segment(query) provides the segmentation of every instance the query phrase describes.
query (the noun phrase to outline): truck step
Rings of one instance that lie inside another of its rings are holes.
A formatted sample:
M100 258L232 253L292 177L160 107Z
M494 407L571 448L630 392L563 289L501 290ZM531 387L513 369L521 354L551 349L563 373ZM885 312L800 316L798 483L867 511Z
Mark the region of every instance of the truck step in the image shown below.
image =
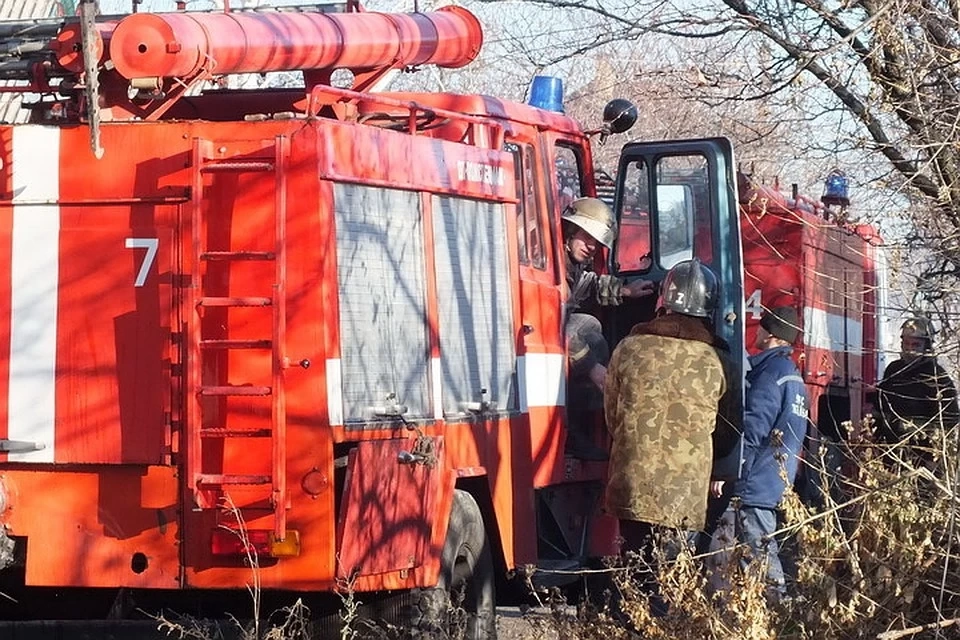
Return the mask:
M221 474L197 474L196 479L197 485L264 485L272 483L271 477L267 475L243 475Z
M199 298L197 305L203 307L266 307L272 305L272 299L268 297L210 297L208 296Z
M221 386L206 386L200 388L200 395L205 396L268 396L272 394L272 388L268 386L236 385L225 385Z
M233 339L208 339L199 341L201 349L270 349L272 346L272 340L268 339L251 340Z
M533 582L537 587L546 588L558 587L571 584L577 581L581 575L580 571L585 567L580 559L574 558L565 558L567 559L539 560L537 566L538 570L533 577Z
M201 260L216 261L237 261L246 260L257 261L255 260L270 261L276 259L276 253L271 251L205 251L199 255Z
M205 428L200 431L201 437L210 438L259 438L270 437L272 434L272 430L267 428L261 429L246 430L240 429L212 428Z
M263 161L236 161L234 162L212 162L202 165L200 168L201 173L245 172L265 172L274 171L275 165L273 162Z

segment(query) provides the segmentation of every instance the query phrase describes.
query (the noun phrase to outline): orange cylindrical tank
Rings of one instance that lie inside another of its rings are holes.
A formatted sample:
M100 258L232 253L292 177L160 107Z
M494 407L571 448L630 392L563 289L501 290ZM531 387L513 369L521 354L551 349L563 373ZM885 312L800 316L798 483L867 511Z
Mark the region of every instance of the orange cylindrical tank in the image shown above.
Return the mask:
M118 72L127 79L150 77L187 77L204 69L214 74L343 68L357 70L431 63L446 67L463 67L477 56L482 42L482 29L478 19L466 9L449 5L433 13L393 14L368 12L331 14L315 12L272 12L133 14L122 19L110 38L110 56Z

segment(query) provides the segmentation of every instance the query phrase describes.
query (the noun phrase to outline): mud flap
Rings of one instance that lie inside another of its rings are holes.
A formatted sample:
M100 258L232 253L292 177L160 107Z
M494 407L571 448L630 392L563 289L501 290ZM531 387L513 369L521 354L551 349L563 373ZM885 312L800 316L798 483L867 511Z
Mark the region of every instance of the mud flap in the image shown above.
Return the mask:
M443 466L443 437L404 439L361 442L350 456L338 531L339 564L337 574L339 578L346 579L412 570L423 565L432 553L432 540L444 482L450 476Z

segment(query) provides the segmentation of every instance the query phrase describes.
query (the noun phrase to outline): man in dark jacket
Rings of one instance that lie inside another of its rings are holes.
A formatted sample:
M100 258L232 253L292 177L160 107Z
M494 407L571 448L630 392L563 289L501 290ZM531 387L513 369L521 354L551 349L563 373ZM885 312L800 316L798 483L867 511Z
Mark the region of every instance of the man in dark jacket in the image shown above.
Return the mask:
M910 447L910 461L932 468L933 462L931 437L938 429L947 430L956 426L960 417L955 386L946 371L939 364L933 350L933 329L929 319L921 317L907 320L901 327L901 358L888 365L878 386L878 411L876 415L876 433L879 440L888 444L909 443Z
M602 394L610 353L599 319L594 315L600 306L619 305L624 297L643 297L653 294L653 282L641 280L628 284L618 277L598 274L593 270L594 256L601 245L610 249L617 233L617 226L612 212L604 202L595 198L581 198L572 202L562 214L567 292L564 314L568 354L568 393L567 410L568 422L567 453L583 460L605 460L607 453L593 442L593 425L602 407Z
M800 452L807 429L809 400L803 379L791 358L792 346L799 334L799 320L797 312L791 307L779 307L764 313L757 334L756 345L761 351L749 359L750 369L746 376L746 402L743 427L743 453L739 477L734 488L737 511L735 523L738 540L750 546L753 559L767 558L767 578L772 594L778 598L785 593L784 578L778 544L773 535L777 528L777 509L786 488L792 485L796 476Z

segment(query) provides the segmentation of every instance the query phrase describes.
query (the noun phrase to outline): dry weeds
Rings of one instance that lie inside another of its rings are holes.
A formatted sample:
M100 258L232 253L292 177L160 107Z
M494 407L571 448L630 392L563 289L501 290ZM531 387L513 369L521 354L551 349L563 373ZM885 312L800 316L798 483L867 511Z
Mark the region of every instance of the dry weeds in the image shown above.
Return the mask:
M847 442L826 444L804 460L805 471L817 480L816 499L803 500L791 490L783 500L783 525L777 533L788 568L788 598L781 601L770 597L762 561L743 562L746 553L727 528L718 529L710 554L698 555L677 537L661 541L656 554L658 603L635 576L647 569L639 558L611 559L603 574L610 576L604 596L576 603L574 608L558 589L533 593L539 601L538 613L527 618L524 638L540 638L624 640L637 637L655 640L806 638L821 639L876 638L880 640L946 637L957 632L960 609L960 576L956 526L958 429L931 434L923 448L906 443L890 448L860 436L871 432L869 423L849 432ZM248 639L287 640L310 638L309 613L300 602L265 619L237 625ZM358 618L358 597L349 586L340 590L343 599L342 638L399 637L403 631ZM184 618L173 621L157 616L158 627L172 637L207 639L220 635L207 621ZM250 595L259 618L258 562L252 556Z
M824 639L875 638L882 640L945 636L956 631L960 609L960 571L955 521L957 504L957 430L935 432L923 446L904 443L893 447L880 445L858 435L871 433L869 423L854 431L847 424L848 442L825 445L805 459L806 472L817 479L817 499L804 501L793 490L783 499L783 525L777 533L788 570L788 597L781 601L770 597L765 580L765 569L760 561L740 563L746 552L723 528L716 534L712 553L698 557L690 547L661 540L657 559L659 595L666 607L651 607L651 597L633 577L643 566L635 557L613 571L610 589L621 597L620 611L603 603L582 605L576 615L553 615L551 622L561 638L737 639L798 638Z

